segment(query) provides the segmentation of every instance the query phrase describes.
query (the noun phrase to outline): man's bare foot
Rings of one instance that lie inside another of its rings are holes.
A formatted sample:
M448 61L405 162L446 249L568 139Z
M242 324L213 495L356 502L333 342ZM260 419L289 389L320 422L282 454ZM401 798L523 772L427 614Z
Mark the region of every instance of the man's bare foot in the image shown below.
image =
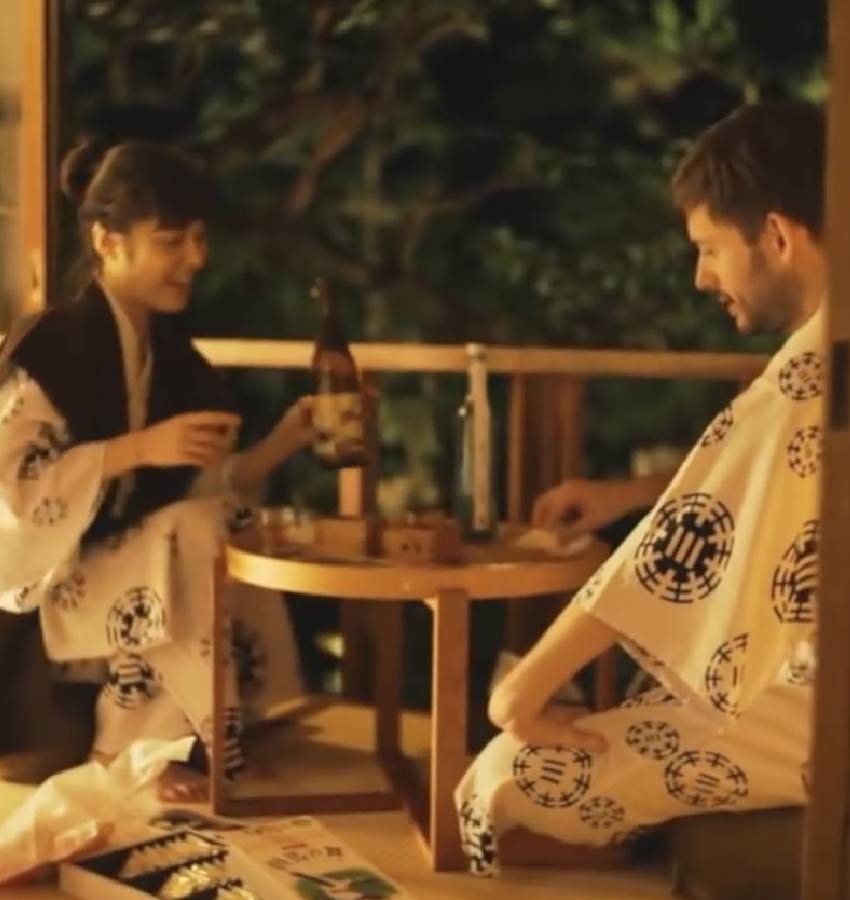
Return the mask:
M194 768L180 763L171 762L159 778L157 791L160 801L168 803L203 803L209 799L209 780L207 775Z

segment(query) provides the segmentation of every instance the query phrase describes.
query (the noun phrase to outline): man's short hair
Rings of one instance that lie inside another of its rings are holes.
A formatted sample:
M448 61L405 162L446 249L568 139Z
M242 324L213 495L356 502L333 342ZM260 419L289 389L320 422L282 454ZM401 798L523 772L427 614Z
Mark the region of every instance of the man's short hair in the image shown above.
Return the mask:
M825 120L821 108L803 101L765 101L741 107L700 135L680 163L672 179L673 203L686 214L704 202L712 218L737 226L749 241L755 241L763 229L765 217L773 211L804 225L815 238L821 238L824 221Z

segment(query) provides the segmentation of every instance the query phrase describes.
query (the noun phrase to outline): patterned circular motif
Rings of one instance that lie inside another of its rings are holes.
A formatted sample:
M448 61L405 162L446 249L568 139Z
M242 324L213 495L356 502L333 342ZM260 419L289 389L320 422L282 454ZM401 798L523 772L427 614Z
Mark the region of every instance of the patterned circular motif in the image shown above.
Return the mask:
M489 818L477 804L477 799L474 794L471 800L463 802L459 812L462 847L472 872L478 875L496 875L498 870L495 835Z
M642 756L657 761L663 760L678 752L680 744L680 737L678 732L674 727L663 721L640 721L629 727L626 733L626 743L633 750Z
M246 766L242 748L242 739L244 730L240 706L230 706L225 708L223 717L224 769L227 778L232 779ZM199 735L211 754L213 741L212 717L208 716L202 722L199 729Z
M644 691L626 700L620 704L620 708L625 708L667 706L681 706L681 700L664 685L659 684L657 687L651 687Z
M703 751L684 751L665 768L665 785L668 792L675 798L688 805L703 808L713 808L732 805L748 794L748 782L745 772L723 754Z
M714 707L723 713L735 716L738 714L738 705L745 672L745 663L748 640L748 633L742 633L723 643L713 653L705 674L705 683L708 696Z
M787 684L798 686L805 686L814 684L815 678L815 674L809 663L805 661L791 661L786 664L785 672Z
M602 584L603 580L602 570L600 568L591 576L577 592L574 597L572 602L577 603L580 605L590 602L595 596Z
M781 623L810 623L814 621L818 574L819 522L814 519L804 523L804 527L784 554L774 573L772 584L772 601L774 612Z
M822 453L822 429L818 426L809 426L798 430L787 448L789 464L793 472L801 477L806 477L817 473L820 469Z
M720 583L734 546L734 521L730 512L722 502L704 493L690 493L668 501L658 509L646 534L637 548L635 562L636 574L645 589L661 599L676 603L690 603L707 597Z
M0 424L7 425L22 412L24 405L24 397L20 394L16 394L10 405L0 418Z
M248 626L241 620L234 618L232 632L232 656L236 663L237 671L237 679L241 696L245 698L255 697L262 689L266 681L266 672L268 661L266 650L258 632Z
M37 505L34 510L32 516L33 523L37 525L53 525L65 519L68 511L67 503L61 499L57 499L43 498Z
M622 822L625 816L625 811L623 807L610 798L598 796L589 799L580 806L578 811L580 820L590 827L596 829L609 829Z
M27 444L18 469L18 479L23 480L36 480L48 466L59 458L63 449L67 444L67 435L62 435L49 423L43 423L39 425L37 437Z
M656 668L664 668L665 664L662 660L652 654L642 645L633 640L623 639L621 642L626 650L639 664L643 669Z
M50 601L65 611L76 609L85 595L86 585L85 576L77 569L61 581L51 587L48 594Z
M589 790L592 761L590 754L583 750L556 747L526 746L514 757L513 774L518 787L535 803L546 808L564 808L576 804Z
M106 696L123 709L137 709L160 693L161 685L159 674L144 659L135 655L122 655L110 661L108 678L104 690Z
M634 841L651 830L649 826L642 825L629 829L614 833L611 837L610 843L615 845L630 843Z
M12 601L18 611L23 612L27 611L28 602L37 584L37 582L23 586L14 590L12 596Z
M816 353L809 351L794 357L779 371L779 386L782 393L794 400L800 401L814 398L820 396L823 390L824 368L821 357Z
M129 650L135 650L160 641L166 637L164 604L158 594L150 587L137 587L129 590L119 600L114 603L107 617L107 638L111 646Z
M704 433L700 440L701 447L708 447L722 441L726 436L734 423L734 418L733 411L731 406L727 406L716 415Z

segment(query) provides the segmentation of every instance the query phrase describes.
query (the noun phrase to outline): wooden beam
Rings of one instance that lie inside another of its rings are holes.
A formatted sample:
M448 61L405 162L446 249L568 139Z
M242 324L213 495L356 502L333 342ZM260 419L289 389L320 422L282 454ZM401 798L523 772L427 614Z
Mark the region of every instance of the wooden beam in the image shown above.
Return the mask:
M850 598L850 568L846 562L850 529L850 361L850 196L850 44L850 4L845 0L830 0L830 89L828 138L827 207L827 237L830 272L830 298L826 308L827 334L830 350L826 429L822 478L820 571L818 607L818 670L815 704L815 730L812 796L808 814L804 855L804 900L846 900L850 895L850 837L847 818L850 811Z
M47 190L48 144L47 138L48 42L49 0L28 0L24 5L24 27L23 76L21 100L20 159L20 187L21 237L24 293L20 311L26 313L33 312L43 307L46 295L47 270L48 198Z

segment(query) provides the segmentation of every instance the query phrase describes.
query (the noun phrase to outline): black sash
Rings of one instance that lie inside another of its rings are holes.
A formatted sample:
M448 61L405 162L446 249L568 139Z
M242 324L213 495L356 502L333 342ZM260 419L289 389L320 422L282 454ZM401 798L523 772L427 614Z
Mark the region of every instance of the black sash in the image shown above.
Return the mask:
M22 368L34 379L67 422L73 445L106 440L128 432L127 391L120 340L114 316L99 286L93 283L77 301L49 310L13 329L0 354L0 376L11 363ZM205 410L231 410L235 409L216 371L195 349L180 315L155 314L150 319L150 341L153 363L147 421L150 425L183 412ZM134 525L146 515L184 497L198 468L190 467L154 468L137 468L134 488L120 517L113 517L110 512L118 483L114 481L101 503L93 522L82 539L85 546Z

